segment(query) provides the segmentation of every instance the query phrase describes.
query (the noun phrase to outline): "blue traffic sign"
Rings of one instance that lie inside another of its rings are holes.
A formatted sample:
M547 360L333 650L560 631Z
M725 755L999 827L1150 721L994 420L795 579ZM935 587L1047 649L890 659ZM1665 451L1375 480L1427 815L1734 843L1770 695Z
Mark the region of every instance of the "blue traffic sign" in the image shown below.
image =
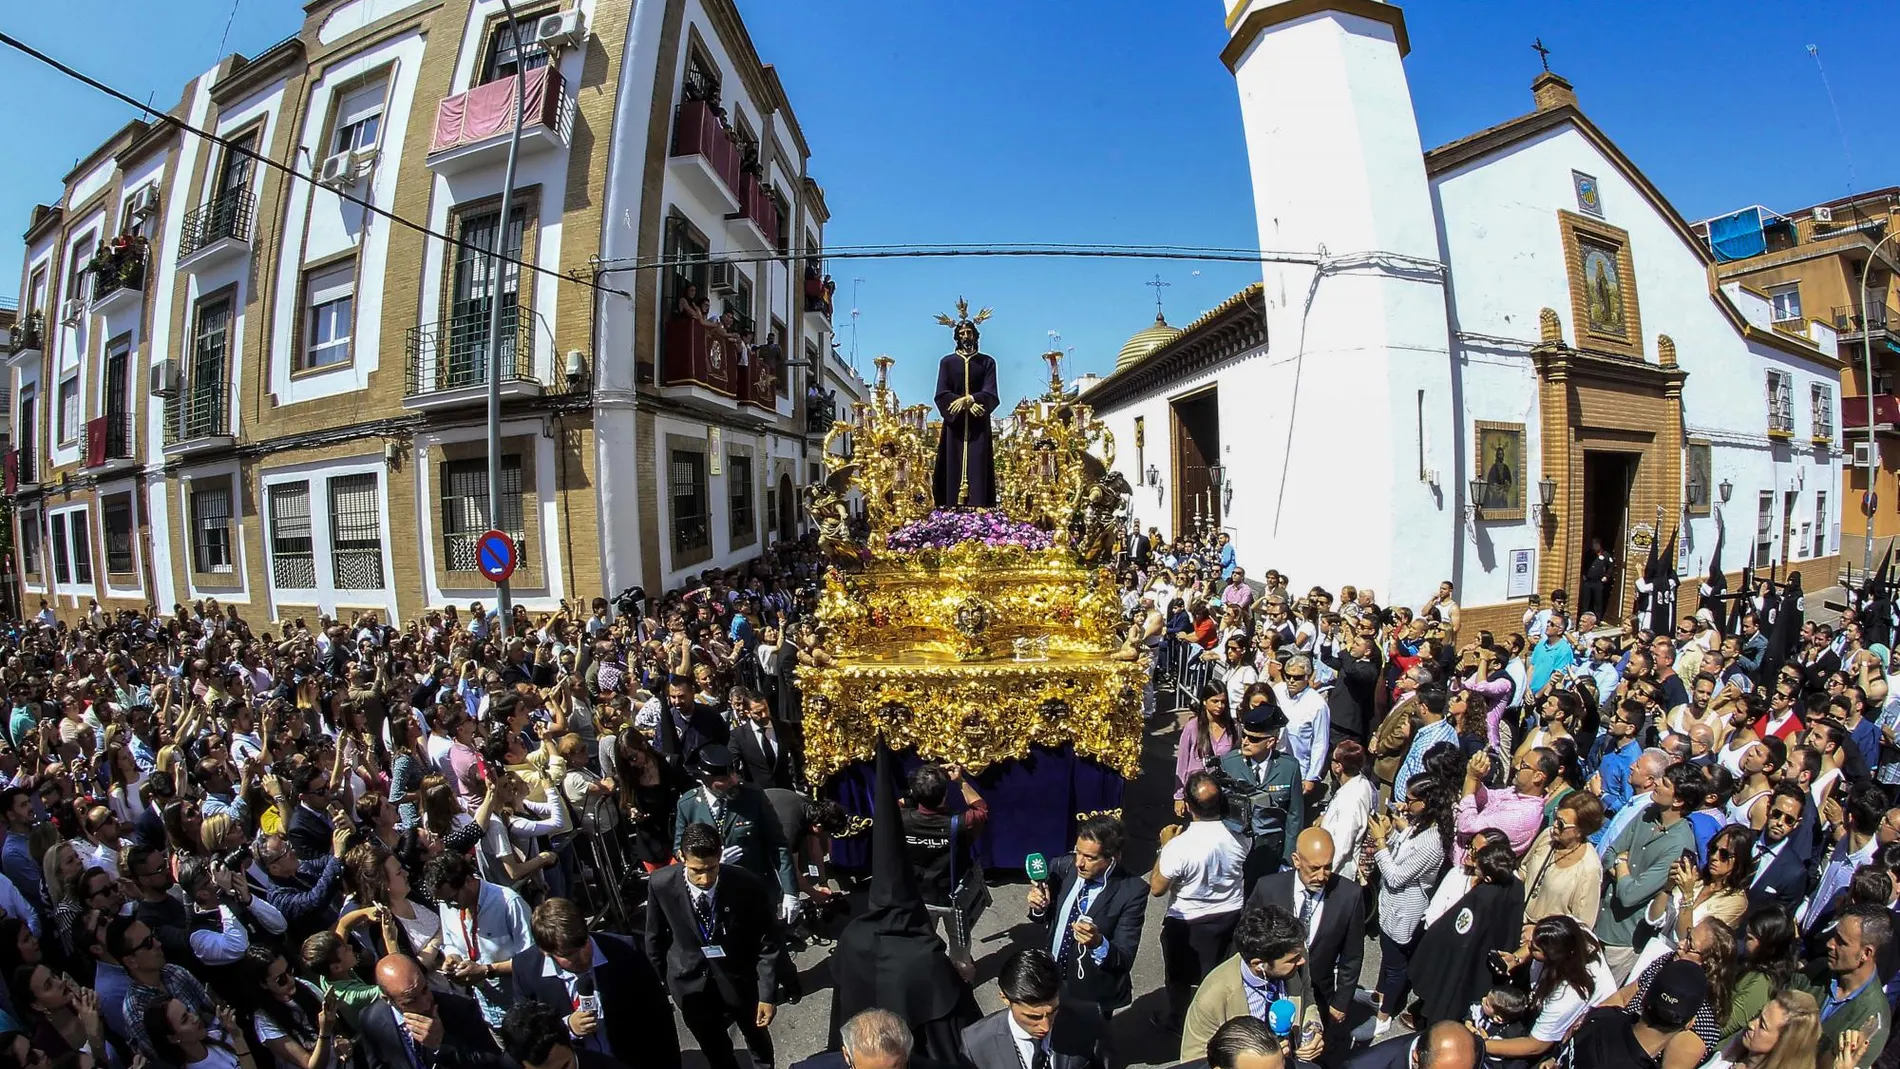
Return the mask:
M490 581L498 584L507 581L517 567L519 559L515 544L508 534L497 530L488 530L476 540L476 553L478 570Z

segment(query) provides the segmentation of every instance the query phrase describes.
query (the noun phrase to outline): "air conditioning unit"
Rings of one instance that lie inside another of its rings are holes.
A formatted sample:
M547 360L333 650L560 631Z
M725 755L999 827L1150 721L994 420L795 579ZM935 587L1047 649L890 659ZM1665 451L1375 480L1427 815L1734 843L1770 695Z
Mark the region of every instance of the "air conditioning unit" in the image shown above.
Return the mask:
M1853 466L1859 468L1871 467L1877 459L1873 449L1873 443L1863 440L1854 443L1853 460Z
M75 324L83 318L87 307L85 299L80 297L69 297L62 303L61 314L62 323Z
M715 261L710 264L710 276L709 287L711 292L724 294L736 292L739 273L735 265L729 261Z
M327 188L339 190L352 186L364 176L375 159L374 150L347 150L325 158L318 176L318 183Z
M148 217L156 212L159 206L159 194L157 186L148 184L134 193L130 200L129 209L131 216L142 219Z
M1831 208L1827 206L1817 206L1812 209L1812 218L1814 222L1822 224L1831 224L1833 220Z
M178 366L175 360L168 358L150 367L150 393L155 396L168 397L176 392L178 385Z
M579 8L541 17L536 24L534 34L535 43L551 51L581 45L586 36L583 16Z

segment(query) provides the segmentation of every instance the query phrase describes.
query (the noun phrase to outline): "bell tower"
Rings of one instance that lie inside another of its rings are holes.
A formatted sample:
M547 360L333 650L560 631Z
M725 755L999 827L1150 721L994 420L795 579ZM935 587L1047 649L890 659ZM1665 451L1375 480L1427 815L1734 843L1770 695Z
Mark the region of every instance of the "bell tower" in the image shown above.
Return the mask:
M1235 512L1249 501L1248 541L1266 532L1268 545L1242 550L1313 583L1371 585L1385 603L1416 603L1451 574L1462 523L1459 427L1453 396L1445 277L1436 219L1403 59L1410 46L1401 9L1379 0L1225 0L1229 42L1222 54L1239 91L1263 261L1268 354L1252 457L1232 456L1227 469L1260 484L1235 487Z

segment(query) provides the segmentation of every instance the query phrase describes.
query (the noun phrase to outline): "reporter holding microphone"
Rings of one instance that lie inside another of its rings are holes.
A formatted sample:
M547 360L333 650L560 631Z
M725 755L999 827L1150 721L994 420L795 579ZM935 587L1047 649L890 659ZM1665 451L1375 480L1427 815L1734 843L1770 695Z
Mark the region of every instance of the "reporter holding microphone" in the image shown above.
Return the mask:
M1049 950L1061 969L1063 1000L1092 1002L1106 1019L1132 1000L1130 973L1139 947L1144 924L1147 890L1139 874L1129 872L1118 863L1126 832L1118 819L1095 815L1079 825L1072 853L1045 863L1040 855L1031 855L1025 864L1033 880L1028 896L1029 920L1046 928Z

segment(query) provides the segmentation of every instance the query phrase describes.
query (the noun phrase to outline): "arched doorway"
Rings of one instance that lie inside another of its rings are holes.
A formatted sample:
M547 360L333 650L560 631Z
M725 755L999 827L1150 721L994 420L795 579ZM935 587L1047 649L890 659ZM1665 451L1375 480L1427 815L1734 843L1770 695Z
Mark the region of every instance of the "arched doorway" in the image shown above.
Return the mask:
M789 541L796 539L798 525L797 518L799 507L798 499L794 493L789 473L781 472L777 493L779 504L779 539Z

